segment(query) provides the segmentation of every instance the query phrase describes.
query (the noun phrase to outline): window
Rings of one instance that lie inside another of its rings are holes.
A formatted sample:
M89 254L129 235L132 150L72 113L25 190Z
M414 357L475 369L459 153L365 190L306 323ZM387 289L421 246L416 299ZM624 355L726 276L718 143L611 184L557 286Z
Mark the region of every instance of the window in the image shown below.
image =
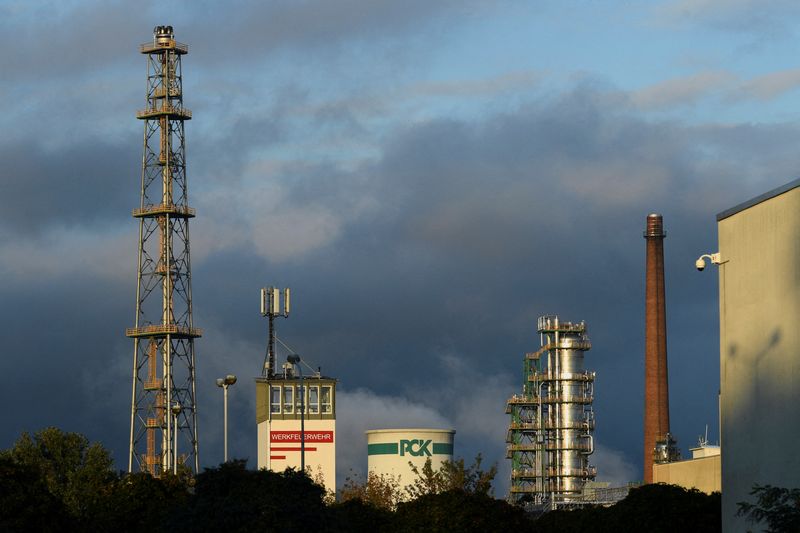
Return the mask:
M280 413L281 409L281 388L276 386L271 386L271 413Z
M310 386L308 393L309 393L308 400L308 414L319 414L319 386Z
M331 386L323 386L321 389L321 412L324 414L328 414L332 413L332 407L331 403L332 399L332 390Z
M283 412L287 414L293 413L293 405L294 387L291 385L286 385L283 389Z
M305 400L305 386L301 387L298 387L298 393L296 399L296 411L298 414L302 412L301 408L304 405L300 402L304 400ZM305 411L307 412L307 408Z

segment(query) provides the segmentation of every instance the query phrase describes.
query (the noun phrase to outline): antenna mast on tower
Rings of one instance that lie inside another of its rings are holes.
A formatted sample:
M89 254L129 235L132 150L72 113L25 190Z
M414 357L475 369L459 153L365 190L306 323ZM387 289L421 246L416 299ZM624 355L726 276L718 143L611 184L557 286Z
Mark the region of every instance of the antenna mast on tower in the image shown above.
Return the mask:
M274 322L275 318L281 317L288 318L290 310L290 288L282 289L271 287L261 289L261 314L268 318L268 336L267 351L262 370L262 377L272 378L275 374L276 356L276 339ZM283 310L281 313L281 292L283 300Z
M138 269L135 326L126 330L126 335L134 339L133 374L128 472L145 471L157 476L184 466L197 472L199 468L198 450L194 339L201 336L201 331L193 327L189 235L189 219L195 217L195 210L188 206L185 148L184 121L191 119L191 112L183 107L181 57L188 52L188 46L175 41L172 26L156 26L153 41L140 46L140 52L147 56L147 82L146 109L137 112L137 118L144 121L144 134L140 207L132 212L139 221Z

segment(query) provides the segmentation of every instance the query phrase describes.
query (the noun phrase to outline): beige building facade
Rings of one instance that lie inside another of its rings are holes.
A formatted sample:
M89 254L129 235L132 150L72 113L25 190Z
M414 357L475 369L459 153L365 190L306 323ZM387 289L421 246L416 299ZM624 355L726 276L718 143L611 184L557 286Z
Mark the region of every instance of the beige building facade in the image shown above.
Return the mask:
M288 468L300 470L302 449L304 448L306 470L314 480L321 479L327 491L336 491L336 380L329 378L312 376L304 379L302 389L298 377L256 378L256 402L258 467L280 472ZM304 429L305 443L301 437L301 397L305 406L302 422Z
M800 487L800 456L795 449L800 437L800 417L796 414L800 401L800 179L717 215L719 240L720 386L720 413L722 460L722 525L725 532L742 532L753 528L744 519L736 516L738 502L754 500L749 494L755 484L793 488Z
M677 485L689 489L696 489L708 494L721 491L721 461L720 448L715 446L705 446L691 449L693 455L691 459L666 463L658 463L653 465L653 482Z

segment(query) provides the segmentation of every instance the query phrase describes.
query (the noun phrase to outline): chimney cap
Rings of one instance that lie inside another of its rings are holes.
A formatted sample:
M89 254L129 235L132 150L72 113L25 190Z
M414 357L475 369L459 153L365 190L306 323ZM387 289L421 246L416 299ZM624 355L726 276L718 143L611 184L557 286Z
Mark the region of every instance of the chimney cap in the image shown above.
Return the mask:
M647 216L646 225L646 229L644 233L644 238L654 237L658 237L662 238L666 236L666 234L663 229L663 218L661 214L656 213L652 213Z

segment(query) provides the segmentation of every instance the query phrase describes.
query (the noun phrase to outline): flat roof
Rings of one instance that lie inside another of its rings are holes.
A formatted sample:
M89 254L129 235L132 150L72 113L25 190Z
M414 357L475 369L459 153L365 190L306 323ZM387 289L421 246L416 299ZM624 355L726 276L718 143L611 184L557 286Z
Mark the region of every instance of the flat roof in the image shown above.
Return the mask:
M800 186L800 179L796 179L791 182L762 194L717 214L716 218L718 222L765 201L780 195Z
M284 377L281 373L270 378L262 376L255 377L254 379L257 383L274 382L300 381L300 376L288 376ZM313 375L303 375L303 381L321 381L319 380L327 381L338 382L338 379L330 376L311 374Z

